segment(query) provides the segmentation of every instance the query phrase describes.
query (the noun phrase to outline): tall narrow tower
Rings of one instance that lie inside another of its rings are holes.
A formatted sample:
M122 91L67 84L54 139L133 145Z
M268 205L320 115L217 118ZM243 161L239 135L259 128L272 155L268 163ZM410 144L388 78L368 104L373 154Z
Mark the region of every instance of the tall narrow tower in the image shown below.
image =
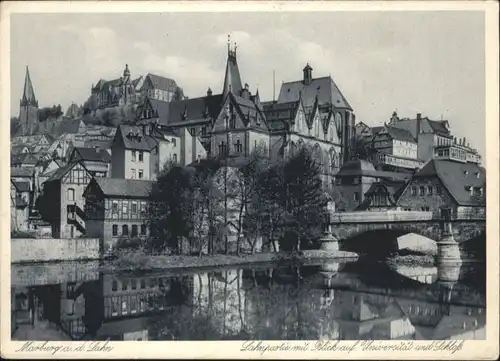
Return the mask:
M39 119L38 114L38 103L35 97L34 91L29 72L28 65L26 71L24 87L23 94L20 103L19 121L21 126L21 135L33 135L36 131Z
M239 70L236 57L236 50L237 48L235 43L234 50L231 50L230 38L228 35L228 57L227 62L224 82L223 93L224 99L230 91L234 94L239 96L241 91L243 88Z

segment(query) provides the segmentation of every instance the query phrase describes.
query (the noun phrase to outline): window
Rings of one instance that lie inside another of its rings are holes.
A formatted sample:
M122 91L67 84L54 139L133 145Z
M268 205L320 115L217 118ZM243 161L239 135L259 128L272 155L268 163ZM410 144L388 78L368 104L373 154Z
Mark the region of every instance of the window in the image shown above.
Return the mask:
M140 204L141 208L140 209L141 213L145 212L146 207L146 203L145 202L141 202L141 206Z
M136 178L136 169L133 169L132 167L131 172L131 178L134 179Z
M143 289L145 288L146 284L144 277L142 280L141 278L140 284L140 288Z
M144 154L141 150L139 153L139 162L143 162L144 160Z
M141 169L139 170L138 171L138 179L143 179L143 170Z
M118 213L118 201L112 201L112 213Z
M123 280L122 283L122 289L123 291L127 290L128 286L127 282L128 283L126 280Z
M206 136L207 131L206 126L203 126L201 132L202 136Z
M360 180L359 177L354 177L353 180L353 184L359 184Z
M127 301L126 300L122 300L122 314L125 315L128 313Z
M134 149L132 152L132 162L136 162L137 153Z
M122 228L122 235L127 236L128 234L128 225L123 225Z
M147 225L143 224L141 226L141 235L146 235L146 226Z
M68 201L74 201L75 199L75 190L73 188L69 188L67 191L67 195Z
M137 312L137 300L136 296L132 296L131 299L131 312L132 314Z
M360 197L359 196L359 192L354 192L354 201L359 201Z
M432 186L428 186L427 189L427 193L428 195L432 195L433 193L433 188Z
M128 201L123 201L122 206L122 216L127 216L128 214Z
M425 188L424 186L420 186L419 190L419 194L420 196L424 196L425 194Z
M117 281L113 280L112 283L112 291L117 291Z
M119 304L118 297L112 297L112 316L116 316L118 313L118 308Z
M195 136L196 134L196 129L197 128L194 127L190 128L190 132L192 136Z
M440 186L436 186L436 194L441 195L442 193L442 188Z
M132 225L132 229L131 236L134 237L138 235L138 226L136 225Z
M240 152L241 154L242 150L242 142L241 144L240 140L239 138L235 144L234 143L236 151L236 152Z
M137 202L133 201L131 204L131 213L133 213L133 214L137 213Z
M113 236L117 236L118 234L118 225L114 224L112 226L112 234Z
M176 147L176 138L172 138L172 142L174 147Z
M137 281L136 279L132 279L131 282L131 289L134 290L137 288Z
M173 155L173 162L176 163L177 163L177 155L175 152Z

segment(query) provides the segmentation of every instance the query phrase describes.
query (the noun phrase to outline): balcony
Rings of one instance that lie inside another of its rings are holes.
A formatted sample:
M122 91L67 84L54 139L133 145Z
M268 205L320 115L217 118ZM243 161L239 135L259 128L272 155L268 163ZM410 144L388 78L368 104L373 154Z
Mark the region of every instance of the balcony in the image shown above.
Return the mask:
M466 148L454 144L452 145L448 145L438 146L434 148L434 159L440 159L458 161L463 163L467 162L467 154L468 152Z
M384 153L377 153L373 158L374 163L387 165L397 167L403 168L412 169L420 168L423 164L423 162L417 159L408 158L396 156L390 154Z

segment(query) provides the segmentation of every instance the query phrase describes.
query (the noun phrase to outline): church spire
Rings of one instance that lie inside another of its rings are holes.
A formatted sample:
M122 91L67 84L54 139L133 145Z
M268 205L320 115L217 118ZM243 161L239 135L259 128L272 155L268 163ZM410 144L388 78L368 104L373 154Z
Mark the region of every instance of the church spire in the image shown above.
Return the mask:
M26 67L26 71L24 87L23 94L21 100L21 105L32 105L38 107L38 103L36 100L34 91L29 72L29 69L27 65Z
M242 84L239 70L236 57L236 51L237 47L235 42L233 50L231 50L231 44L230 35L228 35L228 55L224 81L223 94L224 98L230 92L239 96L242 89Z

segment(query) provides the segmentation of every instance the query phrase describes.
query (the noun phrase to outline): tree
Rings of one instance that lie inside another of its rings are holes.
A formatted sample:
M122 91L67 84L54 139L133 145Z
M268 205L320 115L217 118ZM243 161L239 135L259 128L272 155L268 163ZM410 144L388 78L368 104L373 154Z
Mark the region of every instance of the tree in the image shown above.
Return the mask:
M266 201L268 209L266 218L267 228L272 232L271 237L279 236L283 249L292 249L298 251L302 248L309 248L314 246L314 242L320 237L323 231L323 225L327 218L326 205L327 201L323 194L322 182L320 176L320 162L314 160L306 149L302 149L298 154L289 159L284 163L279 163L270 168L268 175L264 178L265 182Z
M152 245L155 250L162 250L168 247L178 254L182 252L183 240L187 239L191 249L201 254L206 245L213 254L214 246L210 236L215 228L214 220L221 212L217 208L220 203L217 197L221 195L214 192L213 181L213 176L219 167L218 161L206 160L196 168L192 167L168 166L161 173L151 193L150 198L149 216L154 234Z

